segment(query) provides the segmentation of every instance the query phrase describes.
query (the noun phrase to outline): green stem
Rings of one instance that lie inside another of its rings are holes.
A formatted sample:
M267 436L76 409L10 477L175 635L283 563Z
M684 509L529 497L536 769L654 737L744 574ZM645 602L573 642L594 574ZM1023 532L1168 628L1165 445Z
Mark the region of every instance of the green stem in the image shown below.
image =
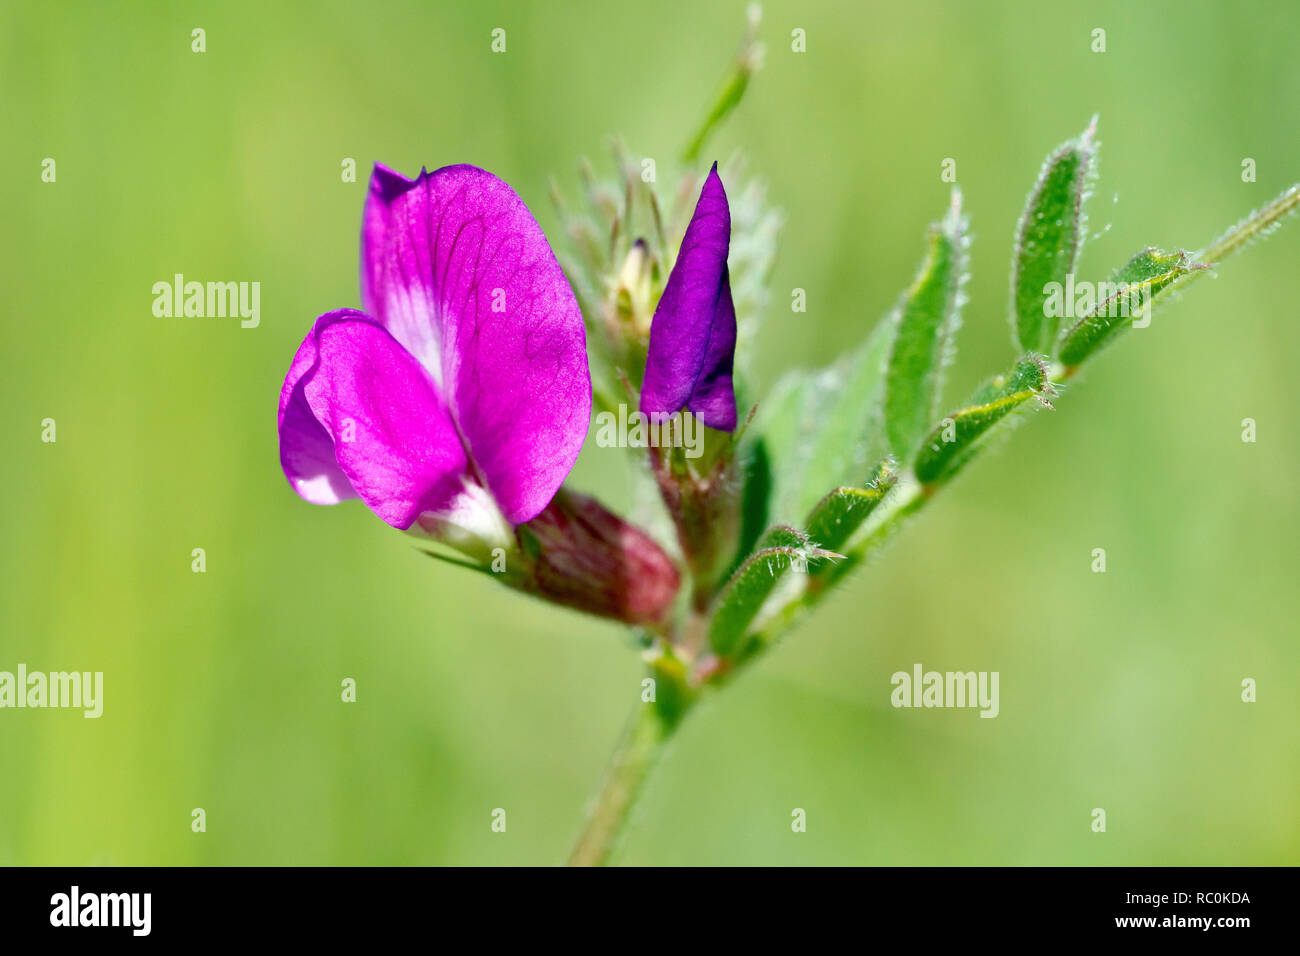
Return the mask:
M1257 210L1228 231L1198 256L1201 261L1216 264L1254 239L1265 234L1284 218L1300 208L1300 185L1295 185L1286 191L1271 203Z
M640 704L628 723L607 767L603 781L589 808L587 819L568 859L568 866L603 866L608 864L648 774L657 761L676 726L677 721L669 721L654 703Z
M683 159L688 164L694 164L713 132L740 102L750 80L761 64L762 51L757 41L759 14L756 7L751 7L745 34L736 55L701 124L689 141L683 153Z

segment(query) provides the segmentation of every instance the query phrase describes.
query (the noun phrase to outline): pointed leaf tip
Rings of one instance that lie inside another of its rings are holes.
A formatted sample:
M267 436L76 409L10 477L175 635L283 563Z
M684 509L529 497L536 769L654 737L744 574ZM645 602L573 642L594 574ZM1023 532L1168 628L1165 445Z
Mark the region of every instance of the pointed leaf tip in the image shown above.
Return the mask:
M1150 247L1139 252L1113 273L1111 280L1097 284L1095 291L1089 286L1085 291L1094 293L1091 304L1085 306L1083 315L1061 335L1058 353L1060 361L1068 368L1078 366L1103 346L1114 340L1124 328L1149 321L1151 308L1156 297L1187 275L1210 268L1207 264L1194 261L1187 251L1169 253Z
M793 569L806 574L810 560L837 560L841 555L814 545L806 534L787 526L774 526L763 536L754 552L745 559L724 588L715 603L708 633L710 645L719 656L728 657L744 651L743 640L768 599L788 571Z
M915 478L925 485L950 478L972 457L986 433L1010 414L1034 398L1042 406L1051 408L1049 399L1056 391L1048 380L1046 363L1039 355L1029 354L1020 360L1010 373L996 376L975 392L965 407L951 414L932 430L923 444L914 465Z
M899 476L892 459L886 459L876 469L870 482L864 487L842 487L831 490L814 508L807 518L808 536L822 547L837 552L842 549L895 485Z
M1066 277L1074 272L1086 234L1085 202L1095 175L1098 146L1095 137L1097 117L1094 116L1089 126L1080 136L1065 143L1048 157L1029 196L1017 228L1011 283L1011 317L1018 346L1027 351L1049 353L1056 337L1059 318L1048 315L1046 305L1049 283L1066 283Z

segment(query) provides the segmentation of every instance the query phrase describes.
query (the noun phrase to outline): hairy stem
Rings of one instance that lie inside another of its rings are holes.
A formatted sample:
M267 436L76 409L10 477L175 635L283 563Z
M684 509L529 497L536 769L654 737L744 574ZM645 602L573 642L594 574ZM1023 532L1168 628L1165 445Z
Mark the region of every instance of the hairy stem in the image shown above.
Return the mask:
M589 807L586 821L566 863L570 866L603 866L609 863L648 774L657 761L678 722L667 718L654 703L639 704L626 726L606 769L604 778Z
M1261 236L1265 235L1283 219L1300 208L1300 185L1295 185L1269 204L1259 209L1230 229L1197 257L1202 261L1215 264Z

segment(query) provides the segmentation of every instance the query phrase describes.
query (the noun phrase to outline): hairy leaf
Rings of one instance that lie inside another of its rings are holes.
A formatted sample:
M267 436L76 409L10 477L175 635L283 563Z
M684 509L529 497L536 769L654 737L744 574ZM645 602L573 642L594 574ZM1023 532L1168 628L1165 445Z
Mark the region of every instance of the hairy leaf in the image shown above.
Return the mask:
M854 355L824 371L790 373L777 384L770 398L760 404L754 420L744 435L743 452L747 477L746 498L751 480L769 479L771 487L766 515L768 521L793 523L801 521L830 487L865 482L871 467L885 455L881 409L883 370L892 329L883 322ZM758 509L756 500L747 506L756 516Z
M866 487L839 487L827 494L813 509L807 520L809 538L824 548L836 551L841 549L896 483L899 477L891 459L879 464L872 479Z
M854 354L817 378L817 385L821 390L818 417L808 448L808 459L794 503L795 512L802 518L829 489L837 485L863 483L886 452L882 418L883 376L891 329L883 321Z
M711 647L720 656L729 656L741 648L741 640L784 574L793 567L806 570L808 561L839 556L831 552L811 545L807 536L793 528L778 526L769 530L760 541L758 549L743 562L725 586L715 604L708 634Z
M1051 407L1046 397L1056 394L1047 378L1046 366L1040 356L1029 355L1019 361L1011 374L996 376L978 390L964 408L951 414L929 434L914 464L915 477L924 485L951 477L966 461L987 431L1012 412L1032 399L1036 399L1044 406Z
M1119 331L1133 323L1149 321L1151 305L1155 297L1182 277L1209 266L1194 262L1188 252L1167 253L1151 247L1136 254L1115 272L1109 283L1098 286L1097 303L1062 335L1059 350L1060 361L1068 367L1077 366L1103 345L1114 339Z
M954 189L949 214L929 228L927 255L913 284L906 291L890 320L894 331L886 372L884 411L892 451L901 458L909 457L939 412L943 368L950 360L962 302L961 286L964 281L967 239L966 220L961 211L961 191Z
M1094 140L1096 117L1081 136L1062 145L1045 162L1018 225L1011 280L1012 320L1019 346L1026 351L1044 353L1051 349L1057 334L1059 319L1048 316L1045 309L1046 285L1054 282L1065 284L1066 276L1074 272L1086 232L1084 206L1090 183L1095 175L1097 144Z

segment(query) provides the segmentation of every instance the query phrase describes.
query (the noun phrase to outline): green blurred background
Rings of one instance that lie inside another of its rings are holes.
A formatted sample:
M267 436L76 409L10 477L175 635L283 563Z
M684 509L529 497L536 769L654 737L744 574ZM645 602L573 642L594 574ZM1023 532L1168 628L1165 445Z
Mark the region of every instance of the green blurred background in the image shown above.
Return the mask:
M283 372L316 314L359 303L357 239L368 164L378 159L402 171L470 161L507 178L554 236L548 177L575 192L578 155L603 156L608 133L667 168L702 113L742 32L742 3L702 3L26 4L3 2L4 349L0 669L103 670L105 716L88 721L75 711L0 711L0 864L549 864L562 860L641 680L640 663L619 628L516 596L477 576L433 564L356 502L325 510L298 501L279 473L274 411ZM1296 655L1300 434L1294 423L1300 228L1238 257L1096 363L1085 379L941 497L890 551L741 681L692 716L650 782L621 859L637 863L1235 864L1300 862L1300 675ZM1010 359L1006 281L1013 225L1044 154L1101 113L1102 176L1091 210L1094 231L1081 272L1096 279L1144 243L1196 247L1300 177L1299 7L1266 1L1237 3L766 4L766 65L709 152L720 157L743 145L787 221L760 340L743 343L766 385L790 364L822 364L859 342L915 272L924 227L946 207L940 160L954 157L977 239L951 399ZM917 662L941 670L1000 670L1002 715L891 709L889 674ZM197 280L261 281L261 327L243 331L233 319L155 319L150 286L178 272ZM573 480L619 503L628 495L621 466L589 446ZM807 289L807 315L788 312L793 287ZM1090 573L1092 548L1107 548L1109 573ZM489 52L492 28L507 29L508 53ZM1091 808L1107 809L1108 833L1090 832ZM358 160L358 183L340 182L342 158ZM1258 703L1240 702L1242 678L1258 680ZM1107 29L1108 53L1089 52L1093 28ZM358 703L340 703L342 678L357 680ZM1258 420L1258 443L1240 441L1242 418ZM57 159L57 183L40 182L42 158ZM191 53L191 28L207 30L207 53ZM790 832L793 807L808 811L807 833ZM1258 161L1258 183L1241 182L1242 158ZM807 53L790 52L792 28L807 30ZM207 833L190 832L193 807L207 810ZM194 547L207 549L207 573L190 572ZM40 442L45 417L57 419L57 444ZM507 833L490 832L495 807L508 811Z

